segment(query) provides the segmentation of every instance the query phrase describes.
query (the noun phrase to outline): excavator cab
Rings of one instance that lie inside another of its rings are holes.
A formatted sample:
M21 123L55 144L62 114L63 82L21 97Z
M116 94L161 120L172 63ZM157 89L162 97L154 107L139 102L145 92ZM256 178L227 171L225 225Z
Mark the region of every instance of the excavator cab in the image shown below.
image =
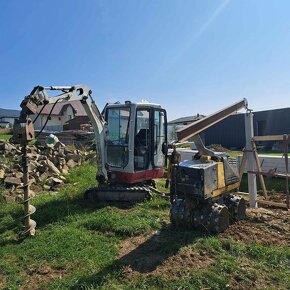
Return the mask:
M126 100L125 104L117 104L107 105L104 111L104 115L108 130L106 146L106 162L108 170L108 179L109 183L118 184L143 184L152 182L153 178L158 178L164 176L164 169L166 161L167 147L167 122L166 111L159 105L146 102L138 103L132 103Z

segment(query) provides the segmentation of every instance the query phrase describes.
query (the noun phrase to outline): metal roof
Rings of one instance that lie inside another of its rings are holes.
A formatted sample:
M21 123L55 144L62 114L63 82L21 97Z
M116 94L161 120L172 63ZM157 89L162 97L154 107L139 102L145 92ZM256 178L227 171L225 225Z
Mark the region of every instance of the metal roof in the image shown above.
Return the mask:
M3 117L5 117L18 118L20 114L20 110L6 109L4 109L0 108L0 118Z

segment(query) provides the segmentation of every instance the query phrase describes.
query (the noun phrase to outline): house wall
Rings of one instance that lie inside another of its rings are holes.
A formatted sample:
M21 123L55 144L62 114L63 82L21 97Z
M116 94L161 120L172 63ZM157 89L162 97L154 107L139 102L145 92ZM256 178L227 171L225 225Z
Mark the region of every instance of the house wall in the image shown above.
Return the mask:
M239 149L245 147L245 120L244 114L238 114L229 117L221 122L216 124L204 131L204 135L205 145L216 144L220 144L225 147L235 149L235 148Z
M56 131L62 131L63 129L63 125L68 121L70 117L74 118L74 112L71 106L66 106L66 107L63 111L63 115L51 115L49 120L48 121L45 129L47 130ZM36 130L40 130L45 123L47 119L48 115L46 114L40 114L40 115L34 124ZM33 115L31 120L34 120L36 116L37 115Z
M6 122L1 122L0 120L0 127L3 128L9 128L10 126L10 124Z
M240 149L245 146L245 127L244 114L238 114L232 116L213 126L205 131L205 141L206 145L215 144L220 144L227 148L235 148ZM256 136L275 135L290 134L290 108L279 109L266 111L254 112L253 121L254 131L254 135ZM260 142L259 145L265 145L270 147L276 142Z
M3 124L8 122L10 125L8 126L12 127L14 123L14 120L17 118L11 117L1 117L0 120L1 124L2 122Z
M68 121L74 118L75 116L73 109L71 106L67 106L63 112L62 121L62 125L63 125Z
M76 116L76 117L68 121L64 126L64 130L80 130L81 124L89 124L90 121L88 116Z
M177 140L177 136L176 131L186 126L184 125L174 125L170 124L169 126L168 124L167 131L167 135L168 141L169 143L173 141L176 141Z
M289 134L290 132L290 108L282 108L284 109L279 109L267 111L263 111L254 113L254 127L255 135L274 135ZM260 126L260 132L258 132L259 130L259 122L263 123L263 126Z

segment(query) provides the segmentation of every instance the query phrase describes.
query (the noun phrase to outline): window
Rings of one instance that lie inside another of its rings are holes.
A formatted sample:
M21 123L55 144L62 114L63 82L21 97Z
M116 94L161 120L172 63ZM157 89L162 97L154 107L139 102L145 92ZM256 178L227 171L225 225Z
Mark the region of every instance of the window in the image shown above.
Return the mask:
M149 132L150 124L150 117L149 119L150 114L149 110L148 110L142 109L144 110L137 110L136 120L135 133L135 137L134 144L135 142L134 157L134 165L135 169L140 169L138 170L147 169L148 167L149 161L149 157L150 131Z
M162 152L162 147L164 142L166 142L166 130L165 111L155 110L154 115L154 166L158 167L162 167L164 166L165 158L163 153Z
M128 149L128 132L129 128L130 108L125 107L123 108L112 108L108 109L107 113L108 133L107 161L110 166L115 167L125 167L128 163L129 152Z

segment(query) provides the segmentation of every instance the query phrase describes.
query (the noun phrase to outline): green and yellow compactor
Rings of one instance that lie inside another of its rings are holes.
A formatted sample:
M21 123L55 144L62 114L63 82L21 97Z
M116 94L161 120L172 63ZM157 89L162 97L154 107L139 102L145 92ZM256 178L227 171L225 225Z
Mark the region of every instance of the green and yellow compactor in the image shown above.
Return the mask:
M195 155L192 160L187 160L175 163L171 162L170 190L171 200L170 218L172 223L177 227L196 228L202 228L213 233L218 233L223 231L228 227L230 222L232 222L244 219L246 215L246 207L245 200L236 193L240 185L240 179L237 168L231 165L226 154L213 151L205 147L199 133L228 117L243 108L247 108L247 99L243 100L189 125L177 131L178 142L182 142L191 139L195 144L198 151ZM178 158L170 158L173 160L178 160Z

